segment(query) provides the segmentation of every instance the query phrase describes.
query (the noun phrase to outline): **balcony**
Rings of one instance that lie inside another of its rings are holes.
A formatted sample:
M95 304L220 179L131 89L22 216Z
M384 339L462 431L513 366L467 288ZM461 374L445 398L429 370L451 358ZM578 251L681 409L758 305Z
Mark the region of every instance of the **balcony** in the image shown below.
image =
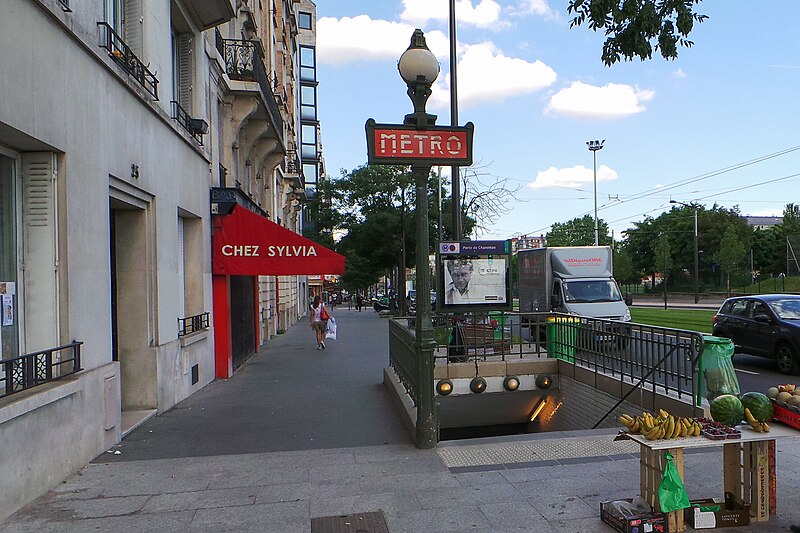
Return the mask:
M304 187L304 183L302 171L302 165L296 150L289 150L284 158L283 175L285 178L291 180L294 187L302 189Z
M199 331L207 330L209 327L209 311L201 314L178 319L178 336L181 337L186 336Z
M100 46L108 51L110 57L141 85L156 100L158 100L158 80L141 61L131 50L109 24L105 22L98 22L101 34L101 39Z
M249 40L223 39L217 31L216 44L218 50L224 59L226 67L226 73L231 80L254 82L258 82L266 107L267 113L276 133L279 142L283 147L284 143L283 123L279 105L273 90L272 84L265 67L263 47L259 41Z
M180 105L177 101L171 101L172 111L172 118L178 122L193 138L198 144L203 145L203 135L208 132L208 124L205 120L191 117Z
M195 20L198 21L202 30L206 30L224 23L235 17L235 11L230 0L185 0L184 4L192 15Z
M0 360L0 398L77 373L82 369L80 363L80 348L83 342L74 341L70 344L6 359ZM62 354L71 352L71 356L63 359Z

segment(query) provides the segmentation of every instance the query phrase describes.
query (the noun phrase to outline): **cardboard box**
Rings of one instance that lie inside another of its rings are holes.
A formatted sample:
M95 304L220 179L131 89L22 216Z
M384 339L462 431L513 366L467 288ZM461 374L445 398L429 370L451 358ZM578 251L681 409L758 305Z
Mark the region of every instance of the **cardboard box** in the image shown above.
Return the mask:
M684 509L685 519L694 529L705 529L722 527L745 526L749 525L750 521L750 506L734 498L732 494L726 493L725 501L719 498L711 499L690 500L691 507ZM712 506L719 505L721 510L717 512L709 511L701 511L698 506Z
M609 501L605 502L601 502L601 520L608 524L621 533L667 533L667 527L666 518L663 513L657 512L652 512L624 518L620 518L610 513L606 508L613 502ZM625 498L624 501L632 502L632 499Z

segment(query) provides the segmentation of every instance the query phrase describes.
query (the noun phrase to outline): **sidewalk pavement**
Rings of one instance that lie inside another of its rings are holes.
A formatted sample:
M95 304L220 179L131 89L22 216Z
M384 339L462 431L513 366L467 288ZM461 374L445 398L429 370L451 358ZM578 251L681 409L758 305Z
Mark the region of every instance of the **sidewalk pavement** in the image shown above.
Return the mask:
M216 381L169 412L146 422L115 448L103 454L83 470L0 525L1 533L34 532L277 532L480 532L589 533L614 531L599 520L599 502L633 496L638 492L639 461L635 442L613 441L614 431L580 431L444 442L432 450L417 450L410 441L381 382L382 368L388 364L388 325L371 310L360 312L336 309L340 340L326 342L327 350L317 352L311 332L303 320L270 343L230 379ZM753 526L715 530L768 532L789 531L789 525L800 523L800 438L777 440L778 518ZM691 497L722 497L722 459L720 449L685 454L686 488Z

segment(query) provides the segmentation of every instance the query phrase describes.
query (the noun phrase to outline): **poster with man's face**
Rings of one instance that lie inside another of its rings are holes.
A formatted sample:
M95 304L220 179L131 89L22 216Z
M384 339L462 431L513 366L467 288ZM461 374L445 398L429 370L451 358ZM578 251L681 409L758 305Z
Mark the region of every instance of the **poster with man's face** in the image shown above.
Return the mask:
M444 282L445 286L444 305L474 304L507 304L506 291L506 258L502 256L493 258L474 258L470 259L461 257L444 260Z

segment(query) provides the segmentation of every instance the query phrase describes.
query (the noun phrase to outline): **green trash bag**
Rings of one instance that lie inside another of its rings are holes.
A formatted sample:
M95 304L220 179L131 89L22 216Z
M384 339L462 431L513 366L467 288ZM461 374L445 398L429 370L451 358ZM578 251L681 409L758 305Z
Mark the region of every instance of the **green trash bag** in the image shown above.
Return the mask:
M673 457L669 452L665 452L666 465L660 486L658 492L659 501L661 512L667 513L690 507L689 499L682 481L676 467L673 462Z

